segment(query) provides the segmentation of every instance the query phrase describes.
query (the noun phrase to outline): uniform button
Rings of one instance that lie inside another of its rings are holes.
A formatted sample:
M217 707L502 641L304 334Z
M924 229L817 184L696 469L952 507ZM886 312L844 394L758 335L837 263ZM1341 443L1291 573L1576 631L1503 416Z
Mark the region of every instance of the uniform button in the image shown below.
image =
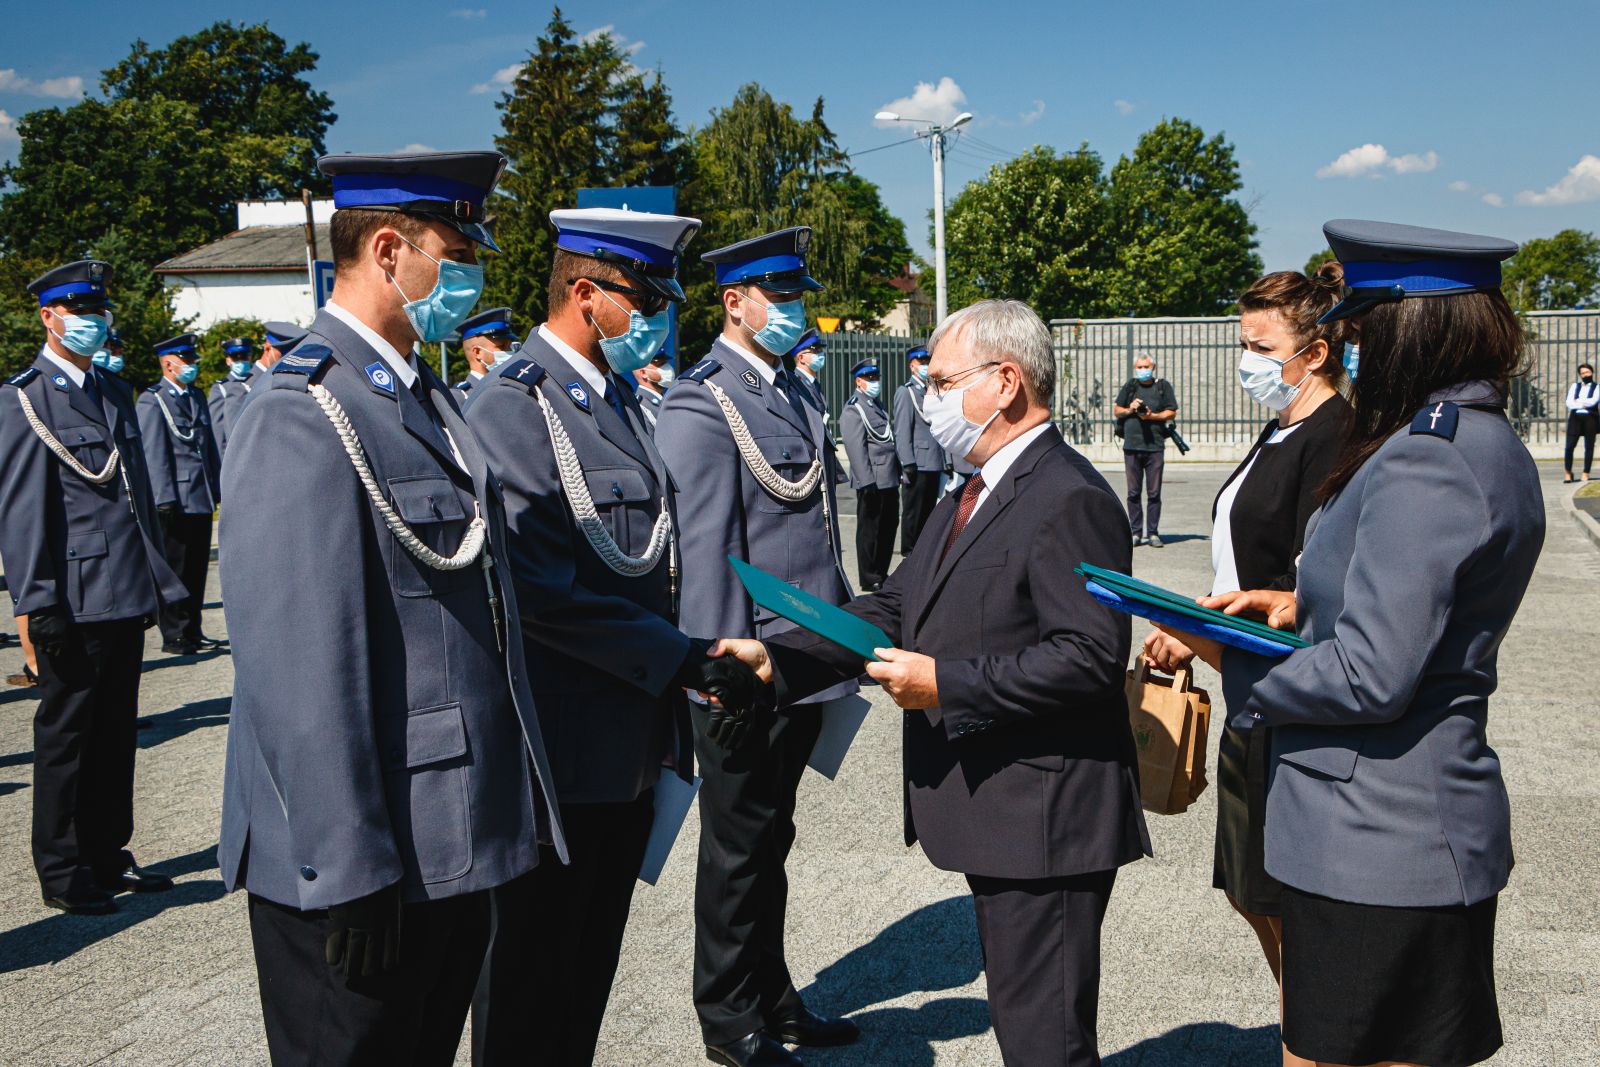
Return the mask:
M791 450L783 450L782 454L782 458L786 460L791 459Z
M620 499L623 495L623 491L619 483L614 482L611 488L613 495Z
M69 557L73 557L77 554L75 549L68 549L67 554Z
M308 865L300 867L300 873L302 878L307 881L312 881L316 880L318 873L314 867Z

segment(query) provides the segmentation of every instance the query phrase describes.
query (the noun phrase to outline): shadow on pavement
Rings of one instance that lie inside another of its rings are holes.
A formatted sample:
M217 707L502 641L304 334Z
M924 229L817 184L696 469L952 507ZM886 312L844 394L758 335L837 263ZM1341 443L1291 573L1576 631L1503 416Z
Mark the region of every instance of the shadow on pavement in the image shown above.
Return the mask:
M231 707L231 697L218 697L190 703L169 711L140 718L141 725L148 727L139 733L137 743L140 748L149 748L202 728L225 724L228 720Z
M59 963L81 950L119 933L170 908L216 900L225 895L221 880L182 882L166 893L124 894L117 896L118 912L107 916L76 916L47 910L42 903L37 906L44 917L31 923L0 933L0 974L46 964ZM149 865L148 869L175 877L216 868L216 845L192 853Z
M0 784L0 796L5 796L29 787L29 783L15 782L5 782Z
M1104 1067L1278 1067L1283 1060L1278 1027L1269 1025L1246 1029L1225 1023L1207 1022L1182 1026L1156 1037L1147 1039L1127 1049L1104 1057Z
M986 1033L991 1026L987 1003L978 997L949 997L929 1001L916 1008L898 1007L867 1010L852 1016L862 1030L861 1039L854 1045L833 1049L808 1047L797 1050L808 1064L841 1066L869 1063L877 1067L934 1067L938 1055L933 1043Z
M209 648L191 655L181 655L157 652L159 659L145 659L141 672L148 673L158 670L178 666L185 666L205 662L226 655L230 655L230 645L221 647Z
M1159 535L1167 547L1181 542L1198 540L1203 541L1211 540L1209 535L1197 533L1183 533L1165 534Z

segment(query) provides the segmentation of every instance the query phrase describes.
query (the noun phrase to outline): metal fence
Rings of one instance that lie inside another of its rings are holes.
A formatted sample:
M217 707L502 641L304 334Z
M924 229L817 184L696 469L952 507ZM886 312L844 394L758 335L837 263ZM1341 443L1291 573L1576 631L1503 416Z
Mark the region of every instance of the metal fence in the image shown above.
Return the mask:
M1118 391L1131 377L1134 357L1148 354L1156 361L1158 376L1172 381L1181 405L1177 426L1195 450L1191 458L1223 459L1241 456L1273 413L1251 401L1238 384L1238 317L1091 320L1057 320L1050 323L1059 363L1054 412L1066 439L1100 459L1117 450L1112 409ZM1580 362L1600 362L1600 311L1532 312L1525 318L1530 332L1529 372L1513 384L1509 413L1519 433L1538 457L1558 456L1565 437L1565 395ZM828 357L821 379L835 418L852 391L851 369L863 359L874 359L881 369L884 403L892 407L894 392L907 378L906 349L926 338L891 334L837 333L827 336Z

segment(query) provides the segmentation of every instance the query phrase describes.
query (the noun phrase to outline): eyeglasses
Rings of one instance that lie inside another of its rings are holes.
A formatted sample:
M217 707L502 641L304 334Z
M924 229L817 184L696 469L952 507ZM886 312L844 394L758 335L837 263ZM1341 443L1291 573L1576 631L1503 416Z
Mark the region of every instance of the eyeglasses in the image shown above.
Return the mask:
M599 279L574 277L567 280L568 285L574 285L583 279L604 290L630 296L639 301L639 310L645 317L652 317L664 310L669 302L665 296Z
M1001 361L989 361L964 370L955 374L944 377L930 378L929 386L935 396L942 397L946 391L953 387L954 383L960 379L976 372L1001 365Z

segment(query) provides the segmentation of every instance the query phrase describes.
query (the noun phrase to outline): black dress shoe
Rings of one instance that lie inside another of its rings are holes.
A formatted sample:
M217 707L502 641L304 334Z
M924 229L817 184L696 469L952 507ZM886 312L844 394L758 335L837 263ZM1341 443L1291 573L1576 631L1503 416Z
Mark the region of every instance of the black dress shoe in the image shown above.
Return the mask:
M171 890L174 886L173 880L168 876L148 871L134 864L116 874L100 877L99 882L101 888L111 893L126 891L137 892L161 892Z
M162 644L161 652L179 655L195 655L199 650L199 646L190 642L180 641L167 641Z
M825 1018L816 1015L802 1006L798 1013L783 1019L774 1020L767 1025L766 1032L784 1043L822 1047L846 1045L856 1042L860 1035L859 1027L847 1018Z
M763 1031L757 1031L736 1041L720 1046L706 1045L706 1056L709 1061L731 1067L803 1067L803 1061Z
M227 639L216 639L202 633L197 640L198 646L202 648L214 648L226 646L229 643Z
M74 915L106 915L115 913L118 909L110 893L93 890L85 891L72 891L56 896L46 896L42 899L47 906Z

